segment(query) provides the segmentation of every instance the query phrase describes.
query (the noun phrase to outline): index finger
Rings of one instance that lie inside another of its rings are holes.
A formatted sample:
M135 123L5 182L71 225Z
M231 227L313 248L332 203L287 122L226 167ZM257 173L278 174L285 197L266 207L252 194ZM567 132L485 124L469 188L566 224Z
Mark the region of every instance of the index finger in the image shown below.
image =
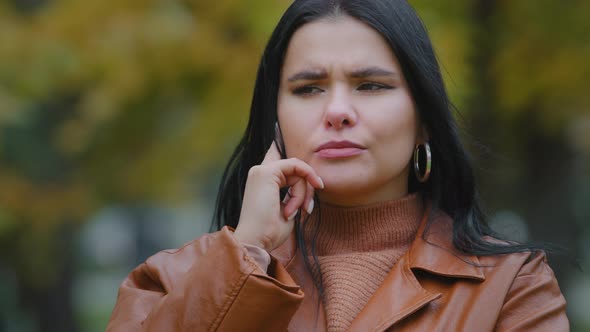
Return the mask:
M276 145L274 141L273 141L270 147L267 151L265 156L261 164L262 165L268 164L269 163L275 161L281 160L281 156Z

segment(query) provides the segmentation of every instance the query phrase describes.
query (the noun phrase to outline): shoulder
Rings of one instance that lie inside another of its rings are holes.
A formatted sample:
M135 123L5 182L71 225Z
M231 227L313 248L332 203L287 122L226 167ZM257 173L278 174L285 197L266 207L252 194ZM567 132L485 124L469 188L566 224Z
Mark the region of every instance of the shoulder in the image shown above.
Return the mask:
M457 311L457 306L467 303L466 312L485 312L495 326L494 331L510 331L514 330L531 331L568 331L568 320L566 314L566 301L560 290L556 277L548 264L545 252L532 250L502 254L476 255L460 251L453 245L453 222L451 218L441 214L431 219L430 228L423 234L419 234L411 248L409 255L411 269L420 270L419 279L428 290L444 293L443 305L453 303L453 312ZM482 240L501 245L510 243L489 237ZM447 287L451 282L454 287Z
M480 261L484 264L490 264L491 267L486 268L486 284L495 291L500 290L503 295L503 303L496 328L499 331L517 330L569 331L569 323L566 314L566 300L562 293L557 280L547 261L547 255L542 251L530 251L524 252L482 257Z
M545 251L537 250L539 251L527 251L496 255L478 256L479 263L484 273L486 280L489 284L501 284L509 286L509 288L519 287L518 282L523 281L527 286L536 287L535 285L542 284L559 289L556 278L548 263Z

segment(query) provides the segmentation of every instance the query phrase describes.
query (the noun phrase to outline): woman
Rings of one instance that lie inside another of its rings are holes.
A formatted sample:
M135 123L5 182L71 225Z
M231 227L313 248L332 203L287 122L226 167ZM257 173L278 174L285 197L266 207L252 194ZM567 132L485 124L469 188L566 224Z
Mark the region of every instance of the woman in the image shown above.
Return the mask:
M499 240L487 226L478 205L472 168L458 137L449 102L430 41L420 19L404 0L296 0L282 17L265 50L258 73L247 131L225 170L218 198L216 218L219 231L194 240L180 249L158 253L139 266L123 282L108 329L112 331L387 331L568 331L564 299L542 252L534 248Z

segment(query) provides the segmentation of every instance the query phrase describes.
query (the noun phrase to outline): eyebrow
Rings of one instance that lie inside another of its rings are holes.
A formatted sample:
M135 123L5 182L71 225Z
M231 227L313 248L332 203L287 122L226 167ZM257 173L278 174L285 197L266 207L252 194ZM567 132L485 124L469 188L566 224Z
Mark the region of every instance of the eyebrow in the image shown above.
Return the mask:
M367 68L363 68L356 70L355 70L350 73L350 77L355 78L378 77L395 77L400 76L396 73L379 67L365 67Z
M352 78L381 77L398 77L400 74L375 66L358 69L350 72L348 76ZM328 75L326 70L304 70L289 77L287 81L292 82L300 80L319 80L326 79Z
M321 80L327 78L327 72L324 70L306 70L299 72L289 77L287 81L292 82L300 80Z

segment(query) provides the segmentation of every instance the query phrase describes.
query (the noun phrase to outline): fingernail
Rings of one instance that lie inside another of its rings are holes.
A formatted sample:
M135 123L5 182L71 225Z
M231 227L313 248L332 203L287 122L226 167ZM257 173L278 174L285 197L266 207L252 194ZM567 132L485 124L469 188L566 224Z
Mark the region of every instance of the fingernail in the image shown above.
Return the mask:
M287 194L285 194L284 198L282 202L282 203L287 204L287 203L290 199L291 198L288 192Z
M318 176L318 178L321 184L321 189L325 189L323 188L325 187L322 179Z
M290 221L294 219L298 212L298 210L295 210L291 216L289 216L288 220Z
M307 213L311 215L312 212L314 207L314 201L313 199L309 202L306 212L307 210Z

